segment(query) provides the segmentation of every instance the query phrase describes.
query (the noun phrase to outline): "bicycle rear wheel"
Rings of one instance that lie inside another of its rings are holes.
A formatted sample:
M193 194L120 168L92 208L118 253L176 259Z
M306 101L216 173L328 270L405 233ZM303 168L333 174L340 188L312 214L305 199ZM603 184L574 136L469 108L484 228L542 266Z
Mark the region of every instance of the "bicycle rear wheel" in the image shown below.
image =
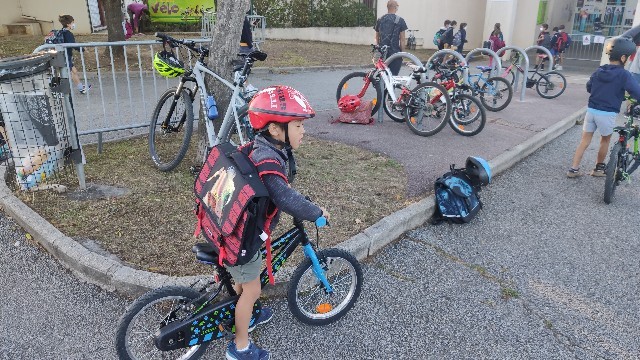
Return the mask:
M183 306L201 295L198 291L188 287L172 286L156 289L148 292L133 302L119 320L116 333L115 346L120 359L134 360L143 359L199 359L207 349L208 343L170 351L161 351L154 344L155 331L171 322L181 320L190 315L190 309Z
M508 81L500 77L493 77L488 79L486 83L482 87L480 93L480 100L486 109L487 110L496 112L504 109L509 105L513 95L513 90Z
M400 122L404 122L404 106L399 104L394 104L393 100L389 94L388 90L385 89L384 93L384 97L383 108L385 112L393 121ZM397 97L401 96L401 89L394 89L396 96Z
M176 97L176 87L163 92L154 110L149 129L149 150L151 158L158 169L165 172L175 169L183 159L187 152L192 134L194 117L192 103L192 98L187 90L183 90L181 94Z
M344 77L339 83L336 94L336 101L339 101L342 96L349 95L359 95L363 89L368 73L362 72L353 72ZM381 105L382 99L382 92L379 80L375 79L370 82L367 88L360 97L361 103L372 102L373 106L371 114L372 116L377 112Z
M425 82L415 87L410 94L405 111L405 120L411 130L415 133L421 136L431 136L439 132L446 124L447 119L451 116L451 100L445 88L438 84L433 82Z
M318 260L333 291L329 294L325 292L324 286L315 275L311 261L307 258L297 267L290 281L287 297L290 310L295 317L302 322L309 325L325 325L337 321L342 317L353 307L359 296L362 288L363 276L361 267L356 258L344 250L332 248L323 250L317 253Z
M566 85L566 79L561 73L554 71L550 72L542 75L538 80L536 84L536 90L538 94L542 97L547 99L551 99L555 98L559 96L565 91Z
M612 149L610 153L609 160L606 166L605 172L606 178L605 178L604 201L606 204L610 204L612 200L614 195L615 189L619 183L621 175L621 167L624 160L622 157L626 156L626 149L623 149L622 144L616 143Z
M507 68L505 67L503 67L503 73L501 77L508 81L511 86L514 86L515 80L515 71L518 71L513 68L506 72Z
M480 101L475 97L465 94L457 94L454 100L452 101L453 105L452 113L450 119L449 124L454 131L463 136L472 136L481 132L485 126L486 120L486 112Z
M249 121L248 114L248 105L245 105L237 109L237 111L239 122L239 128L235 123L233 126L225 140L226 141L236 145L243 145L248 142L254 140L255 136L255 132L251 125Z

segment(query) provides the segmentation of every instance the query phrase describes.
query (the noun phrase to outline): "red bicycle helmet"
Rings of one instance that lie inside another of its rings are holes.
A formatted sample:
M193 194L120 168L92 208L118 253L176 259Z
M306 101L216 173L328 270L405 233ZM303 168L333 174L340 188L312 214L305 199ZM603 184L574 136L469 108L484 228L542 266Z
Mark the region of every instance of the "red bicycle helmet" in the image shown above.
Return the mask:
M292 121L311 118L315 116L315 112L305 97L298 91L290 87L281 85L266 88L258 92L249 103L249 108L248 112L251 125L254 129L259 130L263 129L271 122L284 123L288 123Z
M356 109L361 103L361 99L356 95L346 95L342 97L341 97L338 102L338 107L342 112L346 113L350 113L356 110Z

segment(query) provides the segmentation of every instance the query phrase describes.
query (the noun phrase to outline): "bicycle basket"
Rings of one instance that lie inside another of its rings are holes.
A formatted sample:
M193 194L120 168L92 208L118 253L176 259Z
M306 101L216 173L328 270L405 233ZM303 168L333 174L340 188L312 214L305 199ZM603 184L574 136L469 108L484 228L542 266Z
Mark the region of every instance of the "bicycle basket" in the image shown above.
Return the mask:
M168 51L164 50L166 51L157 52L154 57L153 62L154 69L161 75L168 78L176 77L181 75L185 73L184 63L176 58L173 52Z

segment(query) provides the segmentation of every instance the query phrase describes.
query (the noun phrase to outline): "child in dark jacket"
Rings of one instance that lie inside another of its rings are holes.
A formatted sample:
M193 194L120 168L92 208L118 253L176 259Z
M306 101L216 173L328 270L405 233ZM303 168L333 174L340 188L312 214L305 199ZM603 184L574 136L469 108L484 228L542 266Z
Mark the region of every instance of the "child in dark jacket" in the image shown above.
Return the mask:
M256 163L267 161L277 161L281 166L283 171L262 176L262 180L269 193L272 202L278 212L271 223L271 228L275 227L281 210L296 218L311 221L315 221L322 217L328 218L329 214L323 209L309 201L301 194L288 185L294 180L296 168L292 150L296 150L301 145L304 132L303 120L316 116L314 111L305 97L296 90L286 86L273 86L264 89L257 93L249 104L249 116L251 125L258 133L255 139L251 158ZM253 326L249 328L253 307L261 292L260 274L262 261L259 250L250 262L244 265L227 267L236 284L235 288L240 297L236 305L235 316L236 337L229 343L226 354L226 359L269 359L269 352L257 346L249 340L248 333L257 325L269 321L273 313L271 309L263 307Z
M86 86L82 83L79 77L77 69L73 63L73 50L81 51L81 48L67 48L67 63L69 70L71 79L73 83L77 88L80 93L84 94L91 88L90 84ZM61 31L63 35L64 43L75 43L76 41L74 36L71 30L75 29L75 23L74 18L70 15L59 15L59 21L63 27Z
M586 86L589 93L588 107L584 122L581 140L576 150L571 167L566 174L570 179L583 175L579 170L581 160L586 149L589 145L596 129L600 132L601 139L595 168L591 171L590 176L605 177L605 160L617 115L620 110L625 90L635 99L640 101L640 87L631 74L623 68L628 58L636 49L634 42L625 37L619 37L607 43L606 52L609 56L610 64L601 66L592 75Z

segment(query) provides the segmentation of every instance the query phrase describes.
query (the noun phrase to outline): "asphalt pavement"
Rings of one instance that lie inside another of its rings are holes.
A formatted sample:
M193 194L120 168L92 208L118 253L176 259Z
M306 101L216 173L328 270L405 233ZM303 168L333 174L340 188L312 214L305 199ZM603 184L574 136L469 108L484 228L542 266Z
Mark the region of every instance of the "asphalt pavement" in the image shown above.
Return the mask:
M363 263L365 282L360 301L340 322L324 327L308 327L297 322L288 311L284 300L269 301L276 311L274 319L254 332L254 340L270 349L274 359L442 359L627 359L640 358L640 308L637 295L640 291L640 264L637 260L640 246L637 204L640 200L637 181L621 185L611 206L602 202L603 179L588 176L569 180L564 175L580 136L580 127L575 127L493 180L480 194L485 207L469 225L424 226L410 232ZM127 300L79 281L31 242L25 240L25 234L0 214L0 292L4 295L0 305L0 359L114 359L112 341L116 319L124 310L123 305ZM224 342L212 344L204 358L222 359ZM594 162L597 143L593 142L585 154L583 165L586 170Z

